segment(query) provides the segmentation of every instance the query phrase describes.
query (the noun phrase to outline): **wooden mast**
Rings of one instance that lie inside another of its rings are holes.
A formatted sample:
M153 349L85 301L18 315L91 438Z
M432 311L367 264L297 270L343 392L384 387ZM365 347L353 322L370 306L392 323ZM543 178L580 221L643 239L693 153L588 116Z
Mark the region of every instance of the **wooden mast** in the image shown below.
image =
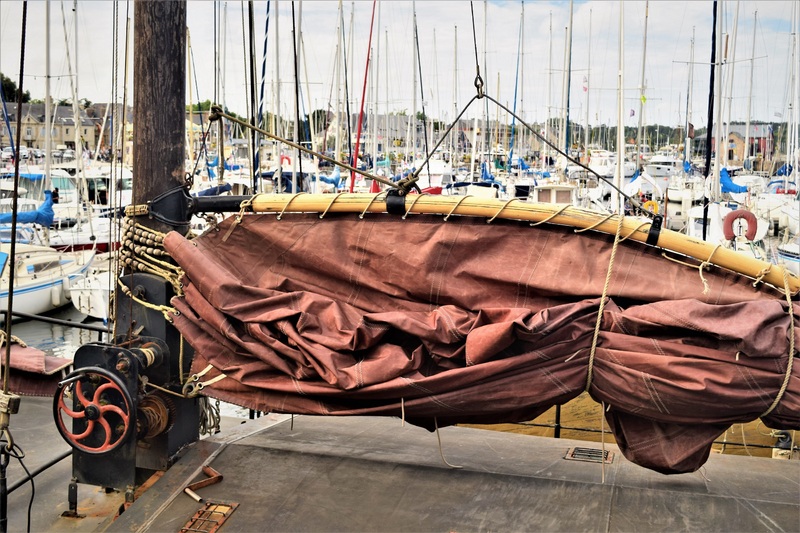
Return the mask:
M156 2L145 0L137 0L134 5L135 36L134 77L136 84L133 109L135 130L133 142L133 204L142 204L185 183L184 157L185 102L186 80L184 61L186 54L186 1ZM167 231L173 228L153 219L141 217L140 223L158 231Z

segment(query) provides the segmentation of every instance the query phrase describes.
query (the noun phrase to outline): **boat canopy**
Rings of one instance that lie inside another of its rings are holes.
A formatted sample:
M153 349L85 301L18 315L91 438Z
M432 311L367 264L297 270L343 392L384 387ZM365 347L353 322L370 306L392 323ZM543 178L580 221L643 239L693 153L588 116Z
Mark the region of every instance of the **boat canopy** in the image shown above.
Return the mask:
M165 248L183 269L183 294L173 298L174 324L195 350L192 370L205 385L203 394L259 411L321 415L390 415L430 429L461 423L504 423L528 421L586 391L597 401L623 454L633 462L663 473L695 472L708 458L712 443L731 425L761 418L768 428L800 430L800 364L790 365L790 350L800 345L800 308L775 288L722 268L665 260L662 249L627 240L614 248L612 236L565 226L468 217L413 216L281 213L248 215L223 221L218 229L190 241L174 231L166 236ZM601 297L613 251L614 257L606 303L598 321Z

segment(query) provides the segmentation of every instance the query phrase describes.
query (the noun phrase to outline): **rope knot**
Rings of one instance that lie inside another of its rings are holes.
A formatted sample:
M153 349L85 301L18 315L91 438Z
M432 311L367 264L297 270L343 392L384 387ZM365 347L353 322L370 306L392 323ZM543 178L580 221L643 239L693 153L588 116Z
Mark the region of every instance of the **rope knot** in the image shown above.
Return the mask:
M210 107L210 112L208 118L209 122L213 122L221 119L222 117L223 110L221 106L217 104L215 104Z

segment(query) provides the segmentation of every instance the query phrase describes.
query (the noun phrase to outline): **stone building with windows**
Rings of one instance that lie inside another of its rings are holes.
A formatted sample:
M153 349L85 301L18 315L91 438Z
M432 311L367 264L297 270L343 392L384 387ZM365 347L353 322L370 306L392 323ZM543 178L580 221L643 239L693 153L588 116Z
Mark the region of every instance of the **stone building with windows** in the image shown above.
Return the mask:
M722 140L724 151L720 154L722 160L732 165L743 165L747 167L752 165L752 170L766 170L770 167L776 152L775 140L773 134L773 127L769 124L751 124L748 136L745 124L725 124L723 132L727 132L727 138ZM693 144L696 156L704 156L705 152L706 136L702 135L695 138ZM712 130L712 153L716 150L714 132ZM746 138L749 145L749 151L745 147Z
M96 121L90 118L85 111L81 109L79 121L76 125L72 106L61 106L53 104L51 108L52 117L51 146L52 151L70 149L78 153L84 148L94 150L97 143ZM45 122L45 104L41 103L21 105L21 145L33 149L45 150L46 127ZM0 147L11 146L12 142L16 142L16 131L18 120L16 103L7 103L8 122L11 132L4 123L0 129ZM83 146L76 146L78 143Z

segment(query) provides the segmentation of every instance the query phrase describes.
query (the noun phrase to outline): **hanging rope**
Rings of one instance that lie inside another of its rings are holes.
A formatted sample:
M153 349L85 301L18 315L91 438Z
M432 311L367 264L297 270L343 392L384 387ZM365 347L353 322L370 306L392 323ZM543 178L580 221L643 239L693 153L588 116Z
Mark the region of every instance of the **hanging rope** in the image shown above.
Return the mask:
M783 272L784 282L784 292L788 308L789 324L789 346L787 366L783 381L780 389L774 400L770 406L759 418L763 418L770 414L776 408L786 391L792 375L793 364L795 349L795 329L793 311L793 305L789 290L789 283L788 274L785 269Z
M588 365L587 381L585 391L589 392L591 385L593 374L593 367L602 320L603 313L606 302L612 274L615 257L620 241L620 236L624 218L623 216L619 216L619 220L615 235L608 267L601 298L591 347Z

